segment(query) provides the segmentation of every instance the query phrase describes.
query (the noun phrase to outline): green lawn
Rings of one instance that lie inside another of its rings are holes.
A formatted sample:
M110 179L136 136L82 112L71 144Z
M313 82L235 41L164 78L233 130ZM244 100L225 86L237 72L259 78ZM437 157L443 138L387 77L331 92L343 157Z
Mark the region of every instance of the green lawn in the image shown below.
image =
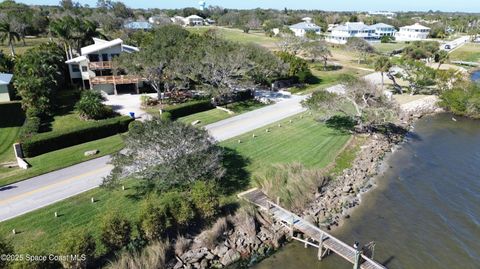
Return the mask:
M476 62L480 62L480 44L470 43L468 43L452 52L450 55L450 60L453 61L459 61Z
M26 160L32 167L26 170L15 168L5 169L0 175L0 186L5 185L32 177L63 168L85 161L116 152L123 148L124 144L120 134L105 138L54 151L31 158L27 158ZM95 149L99 149L99 154L91 157L85 157L83 152Z
M230 28L211 26L205 26L203 27L191 27L187 28L189 31L197 33L203 33L210 29L215 29L221 37L234 42L245 43L252 43L271 49L273 49L277 47L276 43L278 42L278 39L266 36L263 31L259 31L251 30L248 34L239 29L234 28Z
M299 93L303 94L310 93L316 90L323 89L330 87L339 83L341 76L345 74L352 75L356 77L360 77L365 75L370 72L359 69L350 68L346 67L335 70L324 71L323 66L319 64L314 64L316 65L311 65L311 70L312 74L316 77L318 81L317 83L309 84L304 87L292 87L289 91L293 93Z
M335 159L339 151L350 137L350 135L343 134L336 130L327 127L323 124L317 122L312 117L305 114L301 114L256 130L220 143L223 146L246 158L249 163L248 170L254 172L261 169L266 165L274 163L285 163L298 162L303 164L307 167L324 167ZM270 132L265 132L267 128ZM292 123L288 122L292 119ZM241 143L237 142L241 139Z
M190 124L196 120L200 120L200 124L195 125L200 127L222 120L244 113L265 106L265 105L259 102L252 100L237 102L226 106L228 109L234 112L234 114L230 114L225 111L218 109L213 109L206 111L197 113L187 116L179 118L178 120L185 123Z
M407 45L403 42L397 42L395 43L372 43L373 46L377 52L382 53L391 53L392 51L401 49L405 47Z
M0 223L0 234L12 242L17 253L22 253L26 251L35 252L51 253L55 251L60 240L59 235L72 229L81 227L86 229L93 233L97 240L97 247L102 246L99 240L99 223L105 214L112 211L122 214L132 220L137 218L138 207L140 202L132 197L136 192L130 183L126 182L126 191L118 190L107 190L99 188L91 190L63 201L7 221ZM12 229L16 229L19 233L15 235L12 234ZM58 212L60 217L54 218L54 212ZM101 248L96 250L100 254L105 251ZM96 203L91 203L91 197L95 197Z
M244 174L229 175L231 184L235 184L234 180L247 180L246 184L234 190L238 192L248 187L249 173L259 171L266 164L275 163L302 162L308 167L323 167L335 159L339 151L349 139L349 135L342 134L315 121L309 115L302 116L298 115L280 122L281 127L276 123L269 126L220 143L229 152L227 161L236 166L245 165L248 172ZM98 240L99 236L98 224L104 214L110 211L117 211L132 220L137 220L139 201L136 197L132 188L125 191L115 190L95 189L47 207L4 222L0 223L0 235L8 238L16 247L17 253L25 249L40 249L45 252L49 252L55 249L60 235L65 231L80 227L90 230ZM16 235L11 235L12 228L21 232ZM90 203L91 196L98 200L94 203ZM58 212L61 216L54 219L54 212ZM270 132L266 133L264 128L269 128ZM127 186L132 186L132 182L127 182ZM251 138L253 133L257 134L255 138ZM239 138L243 143L238 143ZM102 254L101 248L98 252Z
M25 117L19 102L10 102L6 103L0 103L0 113L1 117L0 124L0 173L3 173L4 169L1 165L2 163L15 161L15 157L12 144L16 142L22 125L25 119Z
M29 38L25 39L25 43L24 45L23 41L18 41L14 43L14 48L16 55L20 55L24 53L25 53L25 51L39 44L45 43L49 41L49 38L43 37L37 37L35 38ZM6 54L10 54L10 48L5 42L2 44L0 44L0 51L2 51Z

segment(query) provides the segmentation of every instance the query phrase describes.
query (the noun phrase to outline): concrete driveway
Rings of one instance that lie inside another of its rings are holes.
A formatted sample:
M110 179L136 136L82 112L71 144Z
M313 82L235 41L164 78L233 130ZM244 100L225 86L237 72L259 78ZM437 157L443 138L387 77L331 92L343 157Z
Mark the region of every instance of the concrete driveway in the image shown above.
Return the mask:
M151 116L145 111L141 109L141 104L140 97L143 95L137 94L122 94L118 95L107 95L105 96L107 100L104 103L104 104L112 106L114 110L120 114L130 116L129 112L134 112L137 119L143 121L151 118ZM144 94L156 99L157 95L156 92L152 94Z

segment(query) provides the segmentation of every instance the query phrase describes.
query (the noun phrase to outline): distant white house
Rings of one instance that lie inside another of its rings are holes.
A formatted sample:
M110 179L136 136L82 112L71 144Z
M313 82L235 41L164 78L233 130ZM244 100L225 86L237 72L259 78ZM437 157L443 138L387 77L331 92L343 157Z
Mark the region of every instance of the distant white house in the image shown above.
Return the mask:
M0 73L0 102L6 102L11 101L10 91L11 83L11 82L13 75L8 73ZM8 116L6 115L5 115L3 116Z
M312 23L313 19L310 17L305 17L301 19L303 21L308 23Z
M289 26L289 28L295 35L296 36L300 37L304 37L307 32L313 32L319 35L321 34L321 27L313 23L304 22L300 22L302 23L299 23Z
M133 21L124 24L124 28L130 30L149 30L153 28L153 26L150 22L146 21Z
M418 23L416 23L413 25L401 27L399 31L396 33L395 37L397 41L408 41L423 40L427 39L430 33L430 28L422 25Z
M372 42L379 41L382 36L394 36L396 30L393 26L386 24L380 23L373 25L367 25L362 22L348 22L343 25L332 26L330 34L326 37L326 41L332 43L339 44L343 44L347 43L348 39L354 37L361 38L368 42Z
M205 25L205 19L197 15L191 15L187 17L177 16L175 16L171 18L171 21L178 24L185 26L198 26Z
M369 12L368 15L373 16L383 16L391 19L392 18L396 17L397 15L396 13L387 11L375 11L373 12Z
M106 92L108 94L117 94L119 89L138 92L138 88L143 82L141 78L129 75L114 75L113 70L112 59L123 53L133 53L140 50L136 47L125 45L121 39L116 39L109 41L96 38L93 38L94 44L81 48L81 55L65 62L68 66L71 79L73 83L81 84L83 88L99 90Z

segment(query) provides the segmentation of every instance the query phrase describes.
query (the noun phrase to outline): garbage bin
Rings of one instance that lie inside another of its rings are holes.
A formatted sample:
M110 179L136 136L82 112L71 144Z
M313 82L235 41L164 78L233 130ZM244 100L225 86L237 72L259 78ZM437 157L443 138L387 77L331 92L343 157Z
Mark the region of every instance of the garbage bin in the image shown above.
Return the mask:
M133 112L129 112L130 116L134 119L135 119L135 113Z

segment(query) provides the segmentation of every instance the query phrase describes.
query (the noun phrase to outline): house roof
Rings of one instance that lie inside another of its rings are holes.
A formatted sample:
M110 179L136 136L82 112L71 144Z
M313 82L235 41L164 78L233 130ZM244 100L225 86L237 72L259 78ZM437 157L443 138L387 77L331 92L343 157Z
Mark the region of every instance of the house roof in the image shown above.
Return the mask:
M83 61L87 60L86 56L79 56L77 57L66 61L65 63L69 64L74 63L79 63Z
M431 28L424 26L418 23L413 24L415 25L405 26L400 28L404 28L415 29L424 30L428 30L426 29L430 30Z
M332 29L332 30L339 31L358 31L374 29L372 26L365 25L363 22L348 22L343 25L338 26Z
M81 48L81 54L84 55L101 50L112 47L118 45L122 44L124 42L120 39L118 38L113 40L105 42L95 42L95 44L91 45Z
M299 23L289 26L289 28L294 29L312 30L318 30L322 28L313 23L302 22L300 23Z
M395 28L391 25L390 25L383 23L376 23L378 24L371 25L371 27L378 28Z
M193 19L199 19L203 20L203 18L197 15L191 15L185 18L188 20Z
M5 73L0 73L0 83L1 85L10 84L11 80L12 80L13 74Z
M125 24L124 23L124 28L137 30L144 29L150 29L153 27L152 24L146 21L131 21L133 22L129 22Z

